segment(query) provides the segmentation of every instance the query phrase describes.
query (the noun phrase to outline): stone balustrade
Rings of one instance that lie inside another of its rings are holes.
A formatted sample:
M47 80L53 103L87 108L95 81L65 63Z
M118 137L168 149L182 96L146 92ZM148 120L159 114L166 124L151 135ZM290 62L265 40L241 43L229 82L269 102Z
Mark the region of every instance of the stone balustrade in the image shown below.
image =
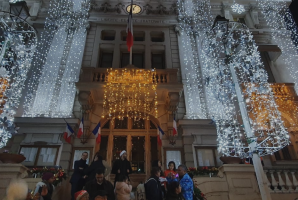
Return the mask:
M96 68L86 67L82 68L82 70L83 73L80 75L80 82L92 82L103 83L108 80L107 79L108 74L106 68ZM177 71L177 69L157 69L155 79L157 84L161 84L176 83L178 82Z
M298 169L296 170L286 170L284 169L280 170L276 169L272 170L268 169L263 171L265 172L267 179L267 184L270 189L270 192L273 193L298 193L298 183L297 179L298 173Z

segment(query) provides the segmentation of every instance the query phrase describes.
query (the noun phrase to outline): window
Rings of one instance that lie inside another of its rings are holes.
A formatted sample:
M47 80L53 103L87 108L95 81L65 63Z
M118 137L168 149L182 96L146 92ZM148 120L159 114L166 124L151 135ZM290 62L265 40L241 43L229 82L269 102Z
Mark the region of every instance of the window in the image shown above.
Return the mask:
M102 52L100 58L100 68L110 68L112 67L113 57L113 53L107 52Z
M128 118L126 117L122 119L115 118L114 122L115 124L114 130L115 129L127 129L128 127Z
M73 157L72 158L72 163L71 161L72 165L70 166L72 170L73 168L74 170L74 165L75 161L80 160L82 156L83 153L86 152L88 153L88 157L86 161L86 164L88 164L93 160L93 156L92 153L93 152L93 148L87 147L76 147L72 149L74 150L73 151L72 153Z
M112 141L114 141L113 156L113 163L116 159L120 159L120 153L122 150L126 150L127 137L125 136L114 136L114 140Z
M104 40L112 41L115 40L115 36L116 32L112 30L103 30L101 33L101 39Z
M157 129L154 123L150 120L150 129Z
M154 42L164 42L164 33L161 31L154 31L150 33L151 41Z
M152 64L151 68L154 69L154 68L157 69L165 69L165 64L164 53L152 53L151 56L151 64Z
M145 164L145 147L144 149L145 141L145 137L143 136L133 136L132 139L132 157L131 161L132 165L132 169L133 173L145 173L144 162Z
M141 118L142 119L137 120L133 119L133 122L132 129L145 129L145 120Z
M267 71L268 77L268 81L269 83L273 83L276 82L271 69L270 66L270 62L271 62L269 57L268 52L264 51L260 51L261 61L263 62L265 70Z
M222 165L222 162L220 161L218 153L216 148L214 147L203 147L201 148L196 148L196 151L197 165L202 167L205 166L218 166Z
M107 156L108 140L108 136L101 136L101 141L100 146L99 155L103 157L102 158L103 160L107 160Z
M133 31L133 35L134 41L144 41L145 39L145 32L143 31ZM126 41L127 35L126 31L121 31L121 37L122 41Z
M102 128L103 129L110 129L110 120L108 120L104 125Z
M288 145L290 146L287 146L282 149L281 150L274 153L276 161L277 160L291 160L295 159L295 151L293 145Z
M61 146L37 146L33 145L35 146L21 146L20 151L20 153L23 153L26 158L26 159L23 163L23 165L28 166L52 166L56 165L56 162L58 154L59 148Z
M181 163L182 165L182 157L181 152L180 150L176 150L172 149L174 150L166 150L166 163L164 163L164 166L167 166L170 161L174 161L174 162L176 166L176 169Z
M133 53L132 58L132 64L136 67L140 68L144 68L144 54L142 53ZM129 63L130 54L128 53L122 53L121 64L121 68L122 68L126 67Z

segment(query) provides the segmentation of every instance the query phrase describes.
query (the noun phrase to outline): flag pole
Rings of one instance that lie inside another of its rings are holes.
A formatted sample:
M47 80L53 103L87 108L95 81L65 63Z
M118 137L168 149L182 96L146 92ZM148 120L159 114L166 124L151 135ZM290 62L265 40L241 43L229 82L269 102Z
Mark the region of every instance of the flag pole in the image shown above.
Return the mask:
M129 65L132 65L132 47L130 47L130 56Z

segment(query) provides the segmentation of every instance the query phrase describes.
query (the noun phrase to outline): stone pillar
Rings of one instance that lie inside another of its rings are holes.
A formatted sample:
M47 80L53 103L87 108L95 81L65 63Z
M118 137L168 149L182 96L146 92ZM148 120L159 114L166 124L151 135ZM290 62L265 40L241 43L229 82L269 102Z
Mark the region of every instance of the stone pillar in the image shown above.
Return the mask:
M0 166L0 175L1 179L0 184L0 199L3 199L6 194L6 189L12 179L19 178L25 178L23 177L27 176L27 168L21 164L6 164L1 163Z

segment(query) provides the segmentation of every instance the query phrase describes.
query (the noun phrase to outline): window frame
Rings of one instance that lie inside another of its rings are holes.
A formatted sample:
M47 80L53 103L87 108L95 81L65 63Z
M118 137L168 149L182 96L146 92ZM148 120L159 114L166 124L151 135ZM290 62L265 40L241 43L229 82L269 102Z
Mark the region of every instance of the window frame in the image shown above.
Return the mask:
M181 164L185 164L185 159L184 148L177 148L165 147L163 148L163 152L164 162L162 164L164 167L164 169L167 169L168 165L167 167L168 163L166 163L167 159L166 156L166 152L169 151L180 151L181 155ZM176 166L176 170L178 167L179 166Z
M26 148L38 148L34 162L34 165L32 166L26 166L25 164L25 166L30 168L33 167L45 167L43 166L38 166L37 164L38 160L41 150L41 148L56 148L57 150L54 160L54 164L52 165L56 166L57 164L57 160L59 152L61 145L20 145L19 152L20 155L21 150L23 147Z
M211 149L212 151L214 161L215 165L214 167L219 167L219 164L217 162L215 150L216 152L217 148L216 146L196 146L194 147L195 151L196 161L197 167L204 167L199 165L198 156L197 150L202 149Z

